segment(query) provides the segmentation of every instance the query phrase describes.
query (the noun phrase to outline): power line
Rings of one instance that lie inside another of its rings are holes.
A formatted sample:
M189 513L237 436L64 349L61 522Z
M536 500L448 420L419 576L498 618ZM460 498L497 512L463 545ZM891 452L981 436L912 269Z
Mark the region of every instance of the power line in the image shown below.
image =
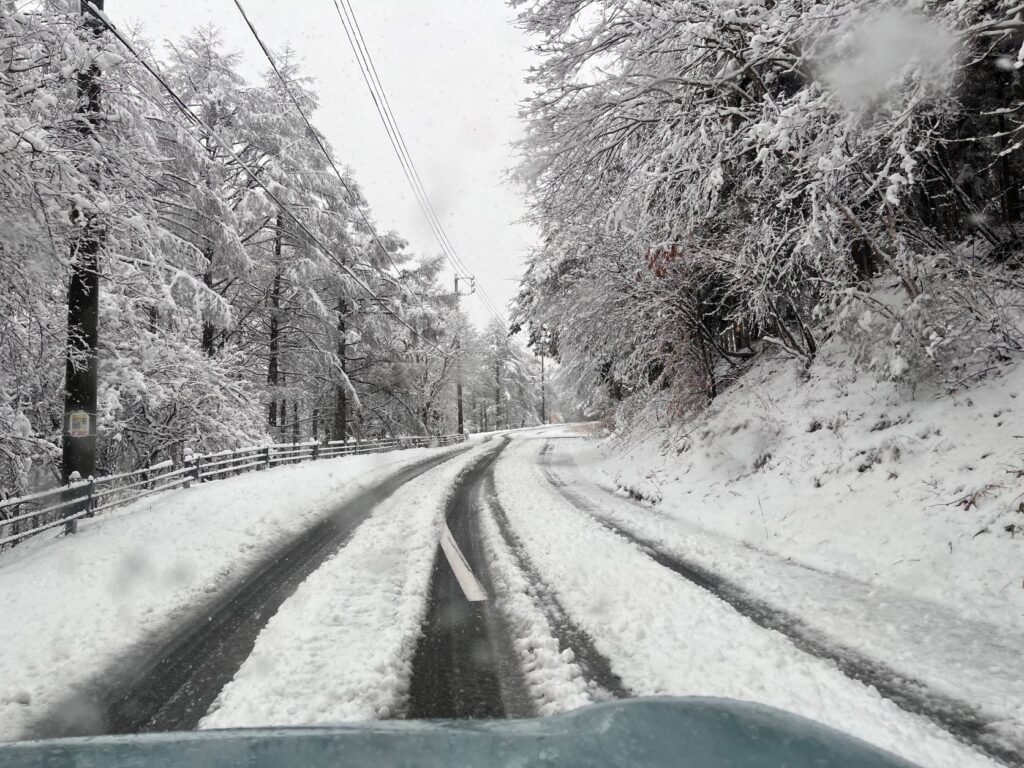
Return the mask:
M426 191L398 124L369 50L353 8L348 0L341 0L341 6L334 0L336 9L340 14L342 7L350 25L345 25L345 18L342 22L351 45L354 40L359 50L354 49L361 67L365 67L364 75L381 117L389 131L389 136L403 164L403 169L412 185L426 216L435 229L435 233L454 266L468 276L470 273L452 246L443 229L439 225L439 218ZM376 101L379 94L380 102Z
M458 273L473 276L459 256L447 235L426 192L391 107L349 0L332 0L369 91L393 148L416 199L443 252ZM485 308L504 325L504 320L481 283L479 297Z
M366 54L355 35L353 24L345 15L338 3L334 0L334 4L364 80L367 85L376 110L384 125L386 133L419 206L442 252L455 269L456 274L469 275L469 271L447 247L427 197L402 140L392 116L384 93L378 89L380 84L375 82L373 76L375 72L372 61L367 59Z
M286 93L308 130L308 135L312 137L342 185L353 201L353 206L357 211L379 249L400 276L400 270L381 241L374 227L358 202L357 197L341 173L332 155L325 145L318 132L313 126L298 100L292 92L284 76L270 51L263 41L239 0L235 0L235 4L268 61ZM407 287L402 285L406 292L416 300L424 310L422 299Z
M442 242L442 247L457 270L461 269L466 275L473 276L459 256L442 225L429 197L426 192L398 124L368 48L350 0L340 0L352 23L353 31L380 97L384 110L382 117L386 125L389 121L399 148L404 156L414 181L414 192L417 187L422 200L421 207L425 204L428 221L432 220L437 234ZM492 315L504 324L504 320L486 290L482 282L479 287L481 301ZM338 0L334 0L338 11Z
M197 126L202 128L237 164L267 196L277 204L279 208L287 213L295 223L326 256L350 276L352 280L374 300L385 306L383 299L374 292L344 261L337 258L331 251L292 211L259 177L218 134L189 107L165 80L154 67L148 64L133 46L102 11L98 9L88 0L82 0L82 7L101 22L144 67L157 81L169 95L173 102L184 115ZM444 351L434 343L424 337L410 324L394 312L386 310L384 311L422 340L443 355Z

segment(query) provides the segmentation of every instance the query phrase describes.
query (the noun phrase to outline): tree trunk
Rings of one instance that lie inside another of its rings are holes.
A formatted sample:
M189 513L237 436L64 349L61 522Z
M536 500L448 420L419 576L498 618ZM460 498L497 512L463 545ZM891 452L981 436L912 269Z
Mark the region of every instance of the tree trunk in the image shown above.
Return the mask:
M215 352L214 340L215 338L215 327L205 315L203 319L202 330L201 347L204 353L208 356L213 356ZM203 282L207 289L212 291L213 283L213 252L209 249L203 250L207 260L207 268L203 275Z
M1020 194L1010 160L1011 156L1009 149L1010 140L1008 136L1007 123L1004 114L999 114L998 119L998 124L1002 148L1000 160L1000 168L1002 179L1002 206L1006 225L1013 231L1013 223L1020 217L1021 203Z
M269 334L269 354L267 382L270 388L270 397L268 419L268 426L272 429L276 428L278 423L276 396L276 391L279 384L279 361L280 339L279 321L281 282L281 266L280 262L281 250L280 213L277 220L277 228L274 243L274 266L275 270L270 298L271 308ZM281 413L282 423L285 418L285 414Z
M334 429L334 440L347 440L347 390L344 382L339 382L336 386L335 396L336 394ZM347 371L347 331L345 314L346 310L346 301L342 298L338 299L338 340L337 353L342 371Z
M495 384L494 395L495 411L494 426L495 430L500 429L500 362L496 361L495 368Z

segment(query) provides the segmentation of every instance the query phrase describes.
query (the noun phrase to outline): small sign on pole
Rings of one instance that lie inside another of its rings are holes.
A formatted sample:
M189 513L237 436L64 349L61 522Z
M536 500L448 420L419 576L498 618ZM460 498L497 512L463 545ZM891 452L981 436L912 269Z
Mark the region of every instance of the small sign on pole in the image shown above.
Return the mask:
M70 412L68 416L69 421L68 428L68 435L73 438L80 438L87 437L91 434L90 425L90 416L88 412L79 410Z

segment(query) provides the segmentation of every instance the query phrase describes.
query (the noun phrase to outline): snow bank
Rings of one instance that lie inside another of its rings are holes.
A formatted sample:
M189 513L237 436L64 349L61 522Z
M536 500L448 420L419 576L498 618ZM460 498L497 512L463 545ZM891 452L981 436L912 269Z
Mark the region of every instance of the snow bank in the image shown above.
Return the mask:
M952 392L918 389L858 373L841 352L824 353L806 374L795 361L764 359L701 415L675 428L666 428L665 401L653 403L632 431L611 438L592 475L638 498L653 500L659 512L817 568L902 591L946 605L970 618L1024 630L1024 370L1020 363L989 373L988 377Z
M155 636L203 604L273 550L303 531L338 504L404 467L438 453L437 449L412 449L396 452L347 457L278 468L161 494L81 524L76 537L37 538L0 557L0 740L18 739L32 722L78 687L88 685L91 678L127 657L146 636Z

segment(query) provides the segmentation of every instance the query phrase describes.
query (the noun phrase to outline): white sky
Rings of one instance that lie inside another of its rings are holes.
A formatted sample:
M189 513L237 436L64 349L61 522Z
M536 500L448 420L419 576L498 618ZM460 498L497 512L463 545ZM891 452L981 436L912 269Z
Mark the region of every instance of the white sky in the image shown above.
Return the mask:
M524 211L518 189L504 180L504 171L515 163L510 144L522 134L517 102L528 92L522 78L534 59L526 49L527 37L511 23L513 14L503 0L352 0L363 35L425 188L456 251L502 312L515 292L526 252L536 238L531 227L515 223ZM301 57L304 73L313 78L322 103L313 123L326 135L340 160L352 168L381 231L396 230L409 241L412 252L434 254L440 251L403 175L352 54L332 0L243 0L243 7L272 51L291 45ZM226 49L244 54L243 74L254 80L267 64L232 0L106 0L106 13L116 25L137 29L155 43L178 38L196 26L209 23L222 29ZM479 326L489 317L480 301L470 297L462 303Z

